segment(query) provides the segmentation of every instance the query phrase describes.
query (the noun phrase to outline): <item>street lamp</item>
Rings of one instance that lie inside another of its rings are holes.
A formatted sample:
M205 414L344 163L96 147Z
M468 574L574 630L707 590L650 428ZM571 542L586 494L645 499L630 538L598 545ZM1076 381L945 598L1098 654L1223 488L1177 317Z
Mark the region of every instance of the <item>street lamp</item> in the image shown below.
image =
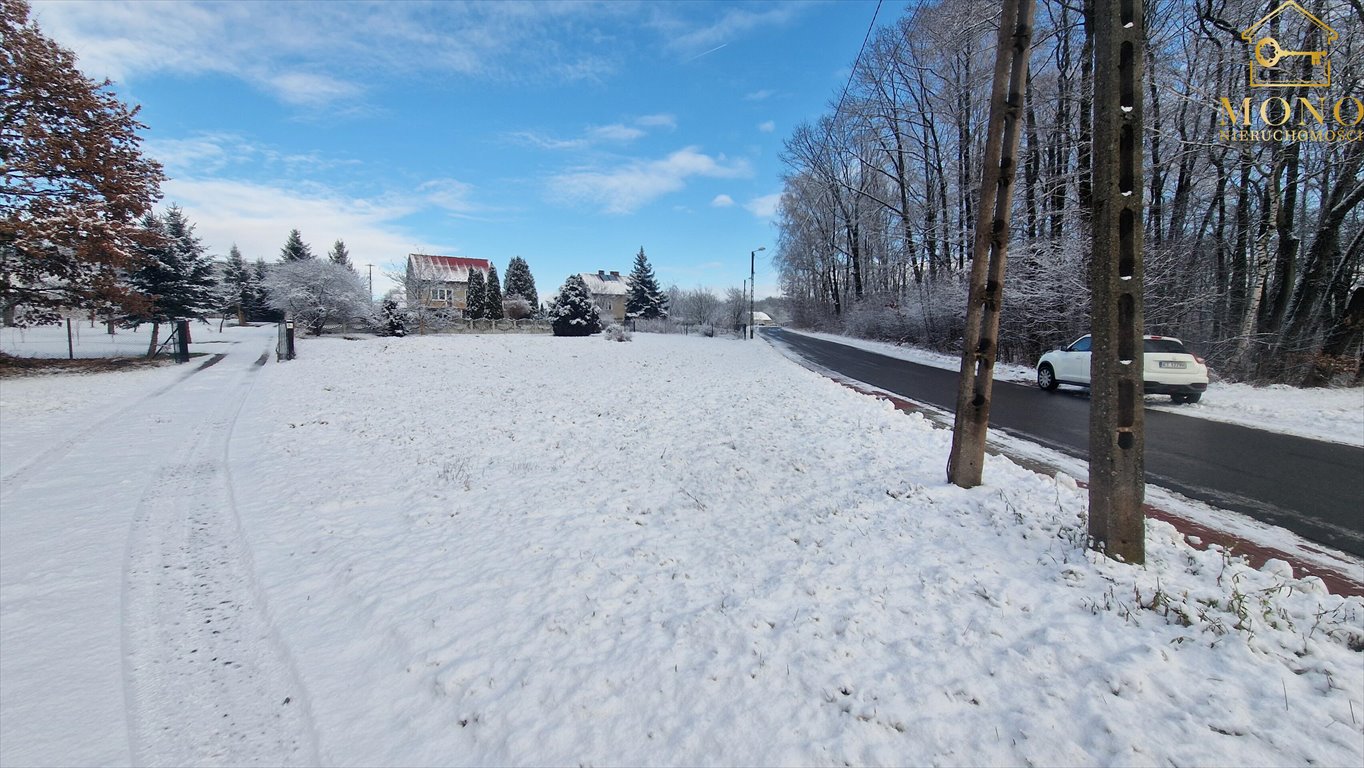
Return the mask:
M750 277L749 284L750 306L749 329L749 340L755 339L754 321L755 279L755 266L756 252L766 250L764 245L751 252L750 257Z

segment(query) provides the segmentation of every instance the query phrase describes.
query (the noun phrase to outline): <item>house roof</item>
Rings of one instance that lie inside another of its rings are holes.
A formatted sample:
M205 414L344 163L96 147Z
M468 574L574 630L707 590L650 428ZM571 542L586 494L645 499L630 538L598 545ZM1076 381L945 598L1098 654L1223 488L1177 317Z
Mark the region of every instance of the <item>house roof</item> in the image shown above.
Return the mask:
M616 272L599 271L594 273L580 273L590 294L595 295L618 295L623 296L627 294L629 285L628 276L623 276Z
M417 271L419 278L447 282L467 282L469 270L476 269L486 274L491 268L491 262L482 259L422 254L408 254L409 269Z
M754 322L771 322L772 320L771 316L764 312L760 311L754 311L752 317Z

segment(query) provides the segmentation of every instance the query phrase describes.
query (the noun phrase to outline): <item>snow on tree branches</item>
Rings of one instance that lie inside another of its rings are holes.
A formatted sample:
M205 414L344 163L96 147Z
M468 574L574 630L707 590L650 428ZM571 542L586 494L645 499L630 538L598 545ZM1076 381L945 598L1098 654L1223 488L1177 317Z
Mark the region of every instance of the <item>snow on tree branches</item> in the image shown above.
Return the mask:
M148 357L156 352L159 324L178 319L201 319L209 312L220 307L222 302L212 264L201 241L194 233L194 228L179 207L172 205L162 217L149 213L143 218L140 251L135 267L127 274L127 282L148 299L125 315L124 322L131 325L149 322L153 325Z
M471 267L468 271L466 291L466 317L470 319L481 319L487 316L487 287L483 271Z
M271 306L286 313L288 317L315 335L319 335L327 324L368 317L371 312L368 290L361 278L354 272L329 261L310 259L278 264L271 269L265 281L265 288Z
M133 244L139 220L160 196L159 186L164 177L160 164L142 156L137 111L116 98L109 81L95 82L79 72L74 54L51 40L29 19L29 5L23 0L0 1L0 177L0 304L6 325L54 322L62 308L120 306L134 309L140 297L117 278L135 259Z
M626 312L629 317L648 319L662 318L668 316L668 305L651 266L647 260L642 246L636 256L630 277L626 303Z
M490 266L486 282L485 317L495 320L499 320L505 318L501 288L495 266Z
M554 336L585 336L600 332L601 328L598 309L592 300L584 279L579 275L573 274L566 279L549 313Z
M231 247L224 269L224 281L227 294L225 306L236 313L239 325L245 325L247 312L253 303L256 288L254 272L245 260L235 242Z
M354 266L350 258L348 250L342 239L337 239L328 254L329 261L333 263L354 271Z
M302 240L299 229L292 229L281 252L281 261L286 263L310 260L315 258L309 246Z
M378 320L378 332L379 336L402 337L407 333L405 312L399 307L395 298L391 296L386 296L381 303Z
M525 259L519 256L514 256L509 262L504 279L503 291L507 300L514 296L519 296L526 300L534 311L539 305L539 300L533 276Z

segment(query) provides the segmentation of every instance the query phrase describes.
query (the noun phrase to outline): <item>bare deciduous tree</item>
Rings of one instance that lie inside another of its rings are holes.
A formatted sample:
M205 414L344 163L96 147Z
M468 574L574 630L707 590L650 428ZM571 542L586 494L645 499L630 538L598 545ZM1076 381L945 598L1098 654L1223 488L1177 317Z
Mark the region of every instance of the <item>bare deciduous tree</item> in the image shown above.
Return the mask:
M1229 137L1221 97L1244 93L1248 50L1239 32L1264 15L1264 3L1251 0L1146 0L1145 100L1146 332L1182 337L1226 377L1318 384L1359 371L1361 339L1350 331L1354 291L1364 278L1364 141L1247 142ZM983 146L991 41L997 33L998 4L977 0L924 3L874 33L840 108L791 132L782 157L787 165L774 261L796 325L896 337L925 335L916 342L947 350L960 342L964 305L953 310L938 298L958 284L965 264ZM1031 363L1040 352L1087 332L1089 209L1092 193L1091 171L1093 47L1089 0L1039 0L1024 115L1014 243L999 347L1006 358ZM1329 51L1334 95L1364 93L1364 35L1342 35ZM1356 2L1320 2L1311 7L1336 28L1364 22Z

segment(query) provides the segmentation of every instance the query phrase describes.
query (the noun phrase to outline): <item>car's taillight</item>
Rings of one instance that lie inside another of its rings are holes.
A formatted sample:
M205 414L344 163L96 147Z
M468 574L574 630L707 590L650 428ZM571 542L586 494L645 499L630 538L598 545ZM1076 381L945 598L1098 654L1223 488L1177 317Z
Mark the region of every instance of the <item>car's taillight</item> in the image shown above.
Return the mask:
M1201 364L1205 364L1205 360L1201 357L1194 354L1194 358L1198 364L1203 365Z

